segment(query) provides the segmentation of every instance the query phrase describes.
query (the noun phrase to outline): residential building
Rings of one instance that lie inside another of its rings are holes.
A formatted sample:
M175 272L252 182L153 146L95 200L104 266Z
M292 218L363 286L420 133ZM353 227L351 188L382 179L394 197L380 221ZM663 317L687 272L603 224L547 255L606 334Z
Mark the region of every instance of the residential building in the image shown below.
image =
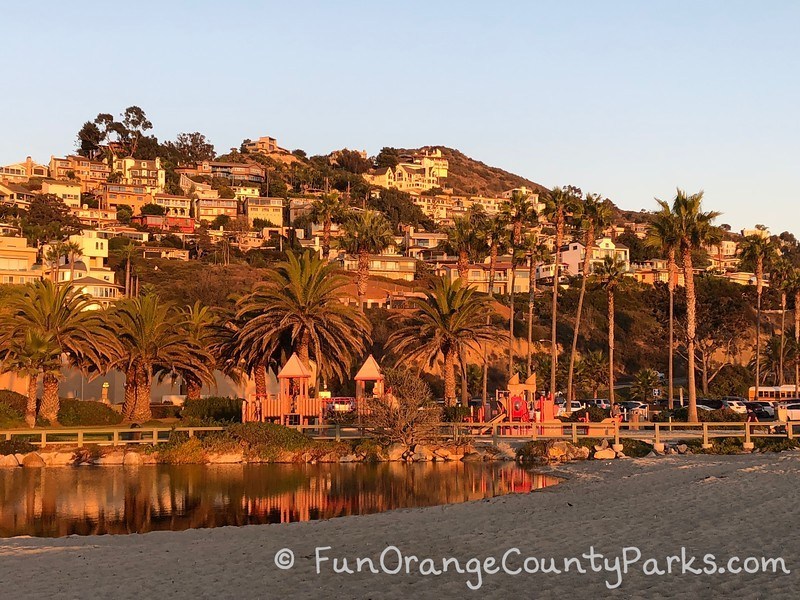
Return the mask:
M285 149L278 146L276 138L268 136L262 136L256 140L247 142L243 144L244 149L248 152L268 155L274 153L288 153L288 150Z
M187 261L189 260L189 250L171 247L165 247L142 246L137 249L142 253L143 258L148 259L161 259Z
M439 248L443 243L447 241L447 234L443 233L433 232L418 231L413 227L409 227L404 234L403 245L407 256L419 259L432 259L444 253Z
M722 240L717 244L706 246L705 250L707 251L711 270L720 271L737 270L739 263L739 243L733 240Z
M61 283L88 277L113 285L115 281L114 271L107 266L107 262L109 251L109 241L96 230L86 230L80 234L70 236L69 241L77 245L80 249L74 257L66 256L62 257L57 269L53 266L48 266L46 270L51 277L55 276L57 270L57 280ZM43 249L43 254L47 254L49 248L46 244ZM74 264L69 261L74 258Z
M511 287L512 273L512 268L509 257L505 257L505 260L498 261L495 267L493 286L494 294L501 295L508 294ZM468 265L467 283L483 293L489 293L490 265L486 263L472 263ZM529 269L527 265L521 264L514 269L514 293L526 294L530 291ZM458 265L454 263L440 265L437 269L437 273L453 280L459 278Z
M650 227L651 226L647 223L624 222L624 227L635 235L639 239L645 239L647 236Z
M179 186L184 193L188 196L200 199L215 199L219 197L218 191L212 188L211 185L200 182L194 181L184 173L180 174Z
M143 243L150 240L150 233L148 232L140 231L131 227L120 225L113 225L115 226L106 227L97 230L97 234L104 239L111 239L117 237L122 237L130 239L134 241Z
M80 208L81 204L81 184L73 180L60 181L54 180L43 180L41 190L43 194L51 194L58 197L70 208Z
M613 241L608 236L598 239L590 249L590 263L592 270L609 256L624 263L623 271L628 271L630 267L629 248ZM586 251L582 241L573 241L562 247L561 255L568 274L573 276L581 274Z
M114 302L123 296L123 287L112 282L90 276L83 276L74 280L72 287L79 289L84 294L90 296L93 302L88 309L94 309L107 308Z
M166 216L187 217L191 216L192 210L192 199L186 196L181 196L162 193L156 193L153 197L153 203L164 208Z
M134 215L141 215L141 208L145 205L153 202L153 197L149 194L144 186L118 183L105 183L102 188L103 206L106 208L116 208L121 205L125 205L130 207Z
M390 279L409 281L413 281L416 273L416 261L412 258L396 255L389 256L385 255L370 255L369 260L369 272L371 277L384 277ZM358 257L346 255L341 261L344 269L348 271L354 272L358 270Z
M50 164L50 177L57 180L69 180L74 179L79 182L83 193L99 191L108 180L112 170L105 161L92 160L81 156L70 155L64 158L51 157Z
M260 185L265 182L266 174L264 167L254 163L234 163L215 161L204 161L191 166L187 166L176 169L177 173L184 174L190 177L203 176L226 179L229 183L234 184L248 183Z
M368 183L386 188L396 188L402 191L418 194L435 187L441 187L448 174L449 163L443 156L440 149L425 149L420 152L404 157L405 161L397 164L394 168L388 167L378 169L364 176Z
M244 200L244 210L249 226L253 226L255 218L270 222L277 227L283 227L283 208L284 202L282 198L259 197L249 197Z
M72 214L84 225L90 227L102 227L116 223L116 210L108 209L94 209L85 207L71 209Z
M45 178L49 176L49 167L34 162L29 155L24 162L16 163L0 167L0 181L10 183L27 183L31 177Z
M742 229L740 234L744 237L755 236L760 237L766 239L770 237L770 233L768 229L757 227L753 229Z
M234 199L226 199L219 198L215 199L201 199L197 200L196 209L195 213L197 220L212 222L217 216L224 215L228 216L234 220L237 216L238 202Z
M15 183L0 183L0 204L8 205L12 205L19 209L27 210L35 195L35 193L20 185Z
M42 276L42 269L34 269L37 257L37 249L27 245L27 240L23 237L0 237L0 284L22 284L34 281Z
M168 232L191 233L195 232L195 219L188 217L153 215L139 215L132 218L133 222L150 229L154 229Z
M260 197L260 186L233 186L232 189L237 200L243 201L247 198Z
M633 276L638 282L649 285L654 285L656 282L666 284L669 282L669 276L668 261L665 259L652 259L641 263L631 264L631 272ZM682 268L676 267L673 280L675 285L680 286L684 286L684 274Z
M158 157L153 160L149 160L135 159L131 157L124 158L115 158L113 163L114 169L114 174L118 173L121 176L120 183L144 187L148 194L152 195L163 192L166 184L165 177L165 172Z

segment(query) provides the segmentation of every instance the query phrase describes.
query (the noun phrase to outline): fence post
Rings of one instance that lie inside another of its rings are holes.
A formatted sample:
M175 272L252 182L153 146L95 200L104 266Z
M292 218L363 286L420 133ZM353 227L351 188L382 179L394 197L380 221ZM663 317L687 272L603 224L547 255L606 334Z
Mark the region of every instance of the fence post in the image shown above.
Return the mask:
M115 429L113 432L112 441L112 446L117 446L119 442L119 431Z
M191 427L189 427L188 430L188 434L189 438L195 437L194 436L194 429Z
M577 446L578 440L577 425L574 421L571 425L571 429L572 443Z
M497 436L497 424L495 423L493 424L492 425L492 444L493 446L497 446L498 441Z
M41 447L45 447L46 445L46 437L47 433L46 431L42 431L41 434Z
M84 433L82 430L79 430L77 434L77 444L78 448L83 447L83 443Z
M157 445L159 440L158 439L158 429L154 428L152 432L152 443L153 445Z
M655 452L662 453L665 451L665 445L661 442L660 429L659 424L655 422L654 435L654 441L653 448Z
M787 439L792 440L794 436L793 427L793 425L791 421L787 419L786 425Z
M712 447L709 440L708 431L708 423L703 421L702 428L702 449L708 449Z
M751 426L750 428L751 423L745 421L745 440L743 446L743 450L754 450L754 444L751 440Z
M340 442L341 433L340 432L340 425L338 422L335 426L335 440L336 442Z
M614 439L615 445L620 445L620 425L619 421L615 420L614 423Z
M10 432L6 432L5 435L5 440L7 441L11 441L12 437L11 433Z

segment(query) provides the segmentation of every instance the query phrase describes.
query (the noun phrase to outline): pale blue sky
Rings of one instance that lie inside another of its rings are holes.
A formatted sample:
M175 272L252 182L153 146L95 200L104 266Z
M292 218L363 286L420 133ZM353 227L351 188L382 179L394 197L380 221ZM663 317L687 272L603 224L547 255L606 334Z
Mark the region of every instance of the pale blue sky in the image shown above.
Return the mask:
M160 140L182 131L203 131L220 151L265 133L277 137L281 145L317 154L345 146L375 153L383 146L446 145L549 186L568 183L606 195L627 209L653 208L653 196L668 198L677 186L706 190L707 207L725 212L721 220L739 228L764 222L776 233L788 229L800 234L800 219L794 209L800 182L800 79L798 75L800 8L799 2L680 1L538 2L246 2L242 1L74 2L16 3L3 7L4 38L0 55L5 66L0 104L0 165L31 155L41 162L73 150L76 130L99 112L118 113L132 103L145 109Z

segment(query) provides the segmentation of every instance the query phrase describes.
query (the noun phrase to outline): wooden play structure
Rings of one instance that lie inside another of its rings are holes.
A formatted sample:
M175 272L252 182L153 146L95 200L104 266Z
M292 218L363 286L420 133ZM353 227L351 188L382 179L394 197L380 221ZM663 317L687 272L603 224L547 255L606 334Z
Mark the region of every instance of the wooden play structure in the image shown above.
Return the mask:
M365 400L370 397L382 397L384 394L384 376L377 362L371 354L370 354L354 378L356 383L356 390L355 405L359 417L368 414L368 407Z
M262 397L257 396L250 400L244 400L242 410L242 422L273 422L285 425L301 425L321 422L322 416L323 398L310 398L309 387L311 379L311 372L294 353L277 375L279 386L279 395L270 394Z

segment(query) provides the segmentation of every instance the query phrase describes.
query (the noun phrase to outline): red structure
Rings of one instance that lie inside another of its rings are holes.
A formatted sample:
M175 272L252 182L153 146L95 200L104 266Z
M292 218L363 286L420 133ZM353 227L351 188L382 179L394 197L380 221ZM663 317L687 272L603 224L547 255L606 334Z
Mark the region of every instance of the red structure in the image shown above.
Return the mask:
M295 353L290 358L278 374L279 388L279 394L266 396L243 402L242 417L243 422L266 421L289 425L311 424L313 422L320 422L322 418L322 399L309 397L309 388L311 373L308 368L304 366Z

